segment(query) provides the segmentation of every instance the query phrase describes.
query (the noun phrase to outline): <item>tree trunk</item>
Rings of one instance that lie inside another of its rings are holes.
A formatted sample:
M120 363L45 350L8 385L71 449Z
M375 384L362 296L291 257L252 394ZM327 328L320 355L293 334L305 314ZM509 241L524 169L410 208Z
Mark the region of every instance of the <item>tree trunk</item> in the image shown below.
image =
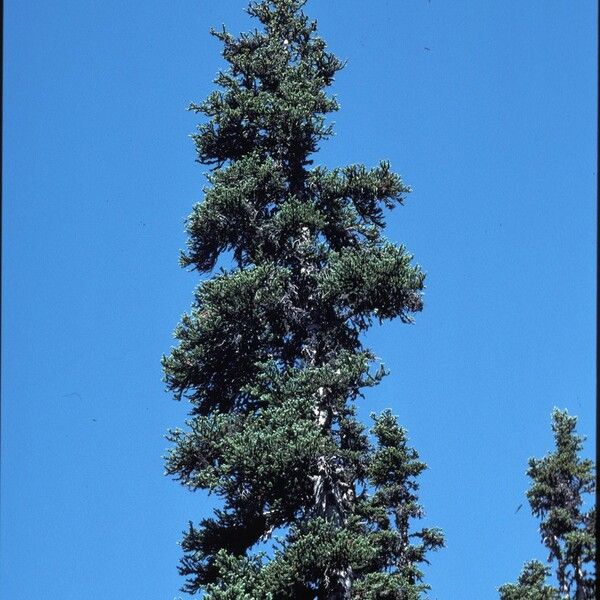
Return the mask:
M338 573L336 586L328 596L328 600L351 600L353 573L351 567L347 567Z
M346 505L353 500L353 494L348 493L354 488L347 480L343 467L335 464L336 457L320 456L317 461L317 473L311 477L313 484L313 511L315 515L333 521L340 527L345 526L347 519ZM353 575L352 568L348 565L335 573L335 578L330 590L326 592L326 600L350 600L351 596ZM313 410L315 417L315 426L330 434L332 416L324 405L325 391L322 387L318 389ZM300 272L307 276L315 271L315 267L307 257L307 252L312 244L311 236L308 228L303 228L297 248L301 267ZM309 337L303 349L303 355L305 362L308 366L315 366L318 362L318 344L314 323L309 323L307 328ZM345 492L341 492L343 487L347 488Z
M563 560L559 558L559 562L557 570L557 578L558 580L560 593L563 600L570 600L569 593L569 586L566 574L565 564Z
M575 593L575 600L586 600L586 592L584 582L584 578L581 565L581 558L582 557L578 556L576 562L574 571L575 585L576 586Z

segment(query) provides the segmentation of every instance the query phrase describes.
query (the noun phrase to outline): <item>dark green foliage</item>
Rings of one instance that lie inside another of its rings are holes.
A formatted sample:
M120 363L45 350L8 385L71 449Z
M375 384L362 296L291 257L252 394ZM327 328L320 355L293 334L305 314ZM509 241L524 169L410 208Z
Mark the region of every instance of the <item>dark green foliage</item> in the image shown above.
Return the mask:
M505 584L499 588L500 596L500 600L560 600L560 595L556 589L546 584L546 579L549 575L550 569L537 561L530 561L525 564L523 570L518 579L517 584Z
M595 556L595 508L585 511L583 507L585 496L595 491L594 465L591 460L578 458L582 448L583 438L575 433L577 418L556 409L552 416L556 450L542 459L530 459L528 473L533 483L527 494L533 515L541 519L540 531L543 542L550 552L549 559L556 562L556 573L561 594L578 600L595 598L595 578L594 574Z
M186 592L204 591L208 599L414 599L426 588L420 568L428 551L444 545L441 533L433 528L411 532L411 521L424 515L418 501L416 479L426 467L407 443L406 434L388 411L376 418L370 435L356 418L354 402L366 387L376 385L385 374L382 367L372 371L373 354L361 344L360 334L376 320L398 318L407 323L422 306L423 274L403 247L394 246L383 237L384 211L402 203L409 190L385 162L370 170L359 164L332 170L309 166L320 142L332 134L325 117L338 106L324 91L342 65L316 33L316 25L303 15L301 0L264 0L250 4L249 13L260 21L262 29L235 37L225 30L212 32L223 43L228 69L217 76L218 90L192 109L208 117L194 137L200 163L214 166L203 202L195 206L187 221L188 247L181 263L202 273L212 270L222 253L230 252L235 266L200 283L192 309L175 331L178 344L163 361L167 385L177 398L187 397L193 405L185 430L171 430L167 472L192 490L203 489L220 496L223 506L198 526L190 525L181 545L185 553L180 570L187 578Z
M543 545L549 550L548 563L554 563L558 589L551 595L548 587L543 584L548 571L538 562L527 563L518 585L508 584L499 589L504 600L520 598L553 598L581 600L595 599L595 505L586 510L584 504L587 495L595 492L595 468L592 460L579 458L584 438L576 434L577 418L555 408L552 414L552 426L556 449L541 459L530 458L527 474L533 481L527 495L533 515L541 519L540 530ZM519 590L530 595L518 595Z
M364 490L357 498L354 517L362 530L366 529L365 537L374 551L370 559L358 573L362 575L357 582L353 597L368 599L391 598L420 598L420 592L429 588L422 584L423 575L418 566L426 561L426 552L443 546L443 535L439 529L424 529L410 533L410 520L423 517L423 510L418 502L416 478L426 469L426 465L420 461L417 452L408 446L405 430L398 425L395 417L388 410L378 417L374 415L375 424L372 431L377 441L377 448L370 453L367 471L368 488L376 491L371 495Z

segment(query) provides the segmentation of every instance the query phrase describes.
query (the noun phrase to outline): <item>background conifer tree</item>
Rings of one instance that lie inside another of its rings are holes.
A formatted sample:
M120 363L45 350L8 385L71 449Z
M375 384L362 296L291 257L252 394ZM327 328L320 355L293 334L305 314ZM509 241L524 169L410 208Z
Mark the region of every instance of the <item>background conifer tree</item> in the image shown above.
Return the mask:
M541 519L540 530L542 542L549 551L548 562L554 563L558 588L552 588L544 583L549 571L541 563L534 561L526 564L517 584L507 584L499 588L501 600L524 598L533 600L558 599L590 600L595 598L595 505L585 511L584 504L587 495L595 492L595 468L592 460L579 458L584 438L576 434L577 417L571 416L565 411L555 409L551 415L556 449L541 459L530 458L527 474L533 481L527 495L533 515Z
M530 561L525 564L516 584L505 584L499 588L500 596L500 600L560 600L559 592L553 587L547 584L546 580L550 573L550 569L538 561Z
M200 282L190 314L185 315L174 333L179 343L163 360L166 382L177 398L187 397L193 406L186 428L171 431L167 471L191 489L206 489L222 498L222 507L184 533L181 573L188 578L184 589L192 594L202 589L211 600L419 598L425 586L420 568L428 551L444 544L438 529L411 530L411 520L422 516L416 479L425 468L390 411L375 417L370 434L355 416L355 401L366 387L376 385L385 374L382 366L372 372L374 356L361 342L361 335L376 320L399 318L408 324L412 313L421 310L424 275L403 247L394 245L384 238L384 211L402 203L408 189L385 161L370 170L359 164L331 170L313 166L312 155L332 132L325 116L339 107L325 91L342 65L316 33L316 24L302 13L302 0L264 0L250 3L248 11L263 27L236 37L224 29L212 32L223 44L223 55L229 66L216 77L219 89L191 109L207 117L194 137L200 164L213 166L203 201L195 206L187 222L188 248L181 258L182 265L207 274L224 253L232 257L234 266Z

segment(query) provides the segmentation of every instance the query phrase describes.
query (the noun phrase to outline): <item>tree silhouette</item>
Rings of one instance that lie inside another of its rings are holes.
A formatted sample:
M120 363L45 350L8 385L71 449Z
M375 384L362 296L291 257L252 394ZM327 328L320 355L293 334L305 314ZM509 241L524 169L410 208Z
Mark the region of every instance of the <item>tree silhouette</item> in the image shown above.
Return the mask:
M398 318L408 324L421 308L424 275L403 247L392 244L383 237L384 211L402 203L409 189L384 161L371 170L359 164L331 170L314 165L311 157L333 132L325 116L338 108L336 100L325 93L342 65L316 33L316 24L304 15L301 0L265 0L251 3L247 12L261 23L261 28L235 37L224 28L211 33L222 42L227 68L217 75L218 88L192 110L207 117L194 137L200 164L213 166L203 201L195 206L187 222L188 248L181 258L182 265L204 273L214 270L219 257L231 257L233 265L200 282L190 314L185 315L174 333L178 343L163 360L166 384L177 398L187 397L193 406L186 428L171 430L167 472L192 490L207 489L223 500L220 508L184 534L181 573L188 578L184 589L192 594L204 589L206 599L335 599L416 599L426 587L420 567L428 551L444 545L439 529L411 531L410 520L422 517L416 478L425 469L391 412L376 416L370 433L355 417L355 401L386 374L383 367L373 368L374 354L362 344L360 336L376 321Z
M549 571L536 561L527 563L517 585L508 584L500 588L501 600L510 600L518 598L544 599L551 598L586 600L595 598L595 505L585 510L584 505L587 495L595 492L595 468L592 460L580 458L584 438L576 434L577 417L571 416L565 411L555 409L552 414L552 426L556 449L541 459L530 458L527 474L533 481L527 495L533 515L541 519L540 530L542 542L549 551L548 562L555 564L558 589L548 587L543 583Z

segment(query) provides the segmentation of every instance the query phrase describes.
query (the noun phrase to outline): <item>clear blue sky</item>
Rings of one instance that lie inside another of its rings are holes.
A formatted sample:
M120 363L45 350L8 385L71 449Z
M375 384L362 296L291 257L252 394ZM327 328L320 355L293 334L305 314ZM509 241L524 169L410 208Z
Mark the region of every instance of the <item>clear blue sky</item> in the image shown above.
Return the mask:
M332 49L349 63L334 85L343 108L335 117L337 136L325 145L315 162L331 166L388 159L414 189L406 205L391 214L389 238L406 244L428 275L425 309L412 327L393 322L372 332L367 340L393 374L361 404L361 415L393 407L429 468L421 481L428 524L444 528L448 547L434 556L426 574L435 600L493 600L497 586L516 577L525 559L546 559L527 505L515 514L527 487L526 462L551 449L550 412L556 405L580 416L580 432L590 435L585 451L592 455L595 416L596 2L590 1L311 0L307 7ZM183 222L205 183L189 137L197 122L185 106L207 96L220 63L219 46L206 31L225 22L236 32L249 28L244 1L9 0L5 1L2 472L0 597L68 600L117 598L173 600L182 582L177 573L179 531L208 513L206 497L189 493L162 475L165 430L182 424L187 409L163 392L159 358L170 349L172 329L190 304L197 276L178 269L178 250L185 245Z

